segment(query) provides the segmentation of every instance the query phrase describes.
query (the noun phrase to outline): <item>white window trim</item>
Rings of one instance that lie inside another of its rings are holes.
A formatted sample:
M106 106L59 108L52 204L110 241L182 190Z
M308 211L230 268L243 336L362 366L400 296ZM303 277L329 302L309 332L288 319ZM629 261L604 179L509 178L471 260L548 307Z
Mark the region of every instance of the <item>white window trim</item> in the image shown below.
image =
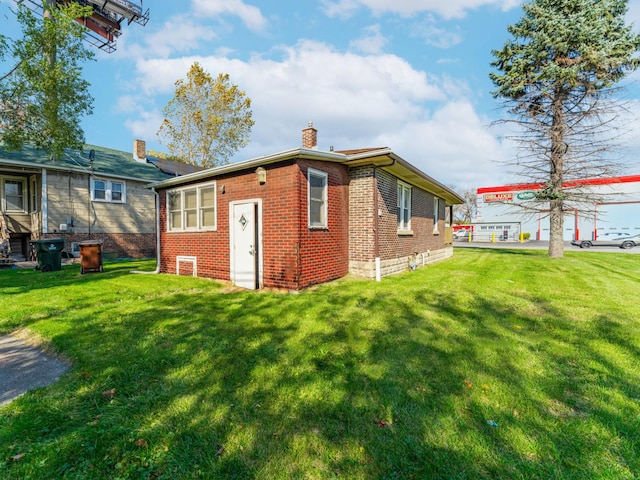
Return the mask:
M397 231L399 235L409 235L413 234L411 227L412 209L412 186L399 180L397 182L397 190L403 191L407 191L409 196L408 209L408 216L409 220L407 225L398 225ZM397 203L397 207L404 208L404 206L400 204L401 200L400 195L398 195Z
M176 256L176 275L180 276L180 263L192 263L192 276L197 278L197 257L193 256Z
M109 203L126 204L126 182L123 180L109 180L101 178L95 177L91 177L91 189L90 193L91 197L91 201L96 202ZM105 199L95 199L95 182L99 182L105 182ZM112 189L114 183L122 185L122 200L112 200Z
M183 232L206 231L217 231L217 220L218 216L217 199L217 190L216 181L212 181L206 183L168 190L166 194L166 228L168 233ZM203 227L201 224L202 218L201 211L201 190L211 188L212 186L214 190L214 202L213 206L214 214L214 225ZM185 211L184 193L190 191L196 190L196 203L197 227L184 228L186 224ZM170 201L170 195L180 193L181 228L171 228Z
M439 197L434 196L434 208L433 212L434 220L433 234L435 235L439 234L438 226L439 220L439 215L440 201Z
M328 180L328 173L310 168L307 168L307 190L308 222L308 229L328 229L328 187L329 189ZM324 179L323 198L324 208L322 212L323 213L320 224L311 224L311 190L310 179L311 175L322 178Z
M1 185L2 189L1 194L2 206L1 204L2 211L9 213L28 213L28 209L29 197L27 187L27 179L23 177L5 176L1 177ZM6 199L6 181L17 182L22 182L22 198L23 208L20 210L9 210L8 205Z
M39 208L38 202L38 198L37 179L35 175L31 175L29 179L29 209L30 213L34 213L38 212Z

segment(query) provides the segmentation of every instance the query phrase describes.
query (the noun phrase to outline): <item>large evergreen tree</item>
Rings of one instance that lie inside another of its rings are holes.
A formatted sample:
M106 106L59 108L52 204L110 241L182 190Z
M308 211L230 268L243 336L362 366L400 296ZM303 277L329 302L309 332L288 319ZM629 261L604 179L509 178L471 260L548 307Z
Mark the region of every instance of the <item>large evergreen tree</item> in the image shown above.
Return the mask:
M610 173L615 160L606 155L616 135L615 121L622 105L615 101L614 85L638 66L637 54L640 48L640 37L632 32L631 26L625 24L627 0L532 0L522 5L523 15L519 22L507 28L512 37L501 49L492 52L495 58L492 65L496 70L489 75L496 87L494 96L503 99L510 117L504 121L517 123L516 139L520 142L521 154L515 162L518 172L528 180L546 185L536 195L537 209L549 211L550 227L549 257L563 257L563 214L567 207L575 208L588 193L579 180Z
M21 4L17 11L17 18L22 27L23 35L20 39L5 41L5 54L12 68L0 75L0 138L7 148L20 150L25 142L30 142L58 158L65 148L80 148L84 142L84 135L80 125L80 118L91 113L93 99L88 91L89 83L83 79L81 63L94 57L83 42L84 28L75 19L91 14L91 7L82 7L74 2L59 4L52 0L44 0L43 5L44 16L40 17Z
M163 110L165 118L158 132L159 138L165 140L169 151L173 157L183 159L184 162L205 167L211 167L227 163L229 158L240 148L248 144L251 127L254 123L250 109L251 101L237 86L230 83L229 74L220 74L215 79L196 62L191 66L186 79L181 79L176 82L175 94Z

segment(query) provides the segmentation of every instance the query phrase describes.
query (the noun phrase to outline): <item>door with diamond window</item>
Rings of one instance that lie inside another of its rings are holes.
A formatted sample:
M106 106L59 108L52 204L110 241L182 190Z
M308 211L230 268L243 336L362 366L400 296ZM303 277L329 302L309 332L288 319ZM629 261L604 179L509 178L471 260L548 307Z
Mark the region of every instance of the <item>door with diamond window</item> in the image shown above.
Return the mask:
M259 289L259 276L261 260L260 235L260 211L258 202L252 202L232 203L230 209L232 213L230 220L231 259L231 278L233 283L238 286L249 289Z

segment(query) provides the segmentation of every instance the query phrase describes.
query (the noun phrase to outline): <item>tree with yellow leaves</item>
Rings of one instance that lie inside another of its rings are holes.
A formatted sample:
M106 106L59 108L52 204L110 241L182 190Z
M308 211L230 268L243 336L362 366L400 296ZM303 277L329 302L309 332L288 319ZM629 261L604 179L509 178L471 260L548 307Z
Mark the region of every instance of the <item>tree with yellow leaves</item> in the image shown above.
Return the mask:
M251 100L236 85L230 84L229 74L219 74L215 79L195 61L187 74L187 79L178 79L174 96L163 109L164 120L157 133L161 142L165 141L171 155L189 164L202 166L207 168L227 164L231 156L241 148L248 144L251 128L254 124L250 108Z

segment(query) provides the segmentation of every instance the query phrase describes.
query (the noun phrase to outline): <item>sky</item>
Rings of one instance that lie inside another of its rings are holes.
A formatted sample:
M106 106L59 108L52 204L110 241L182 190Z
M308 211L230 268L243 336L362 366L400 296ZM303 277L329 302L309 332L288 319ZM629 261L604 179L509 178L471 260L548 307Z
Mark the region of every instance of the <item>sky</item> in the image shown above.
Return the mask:
M163 118L162 110L173 95L176 81L184 77L195 60L213 76L224 72L251 99L254 122L250 143L233 157L234 162L301 147L301 132L311 121L318 132L318 146L320 150L388 147L424 172L458 191L517 181L503 165L514 156L514 146L495 122L506 115L491 93L494 88L489 78L492 50L499 49L510 38L506 28L522 16L519 0L166 0L142 0L143 10L149 9L149 23L125 25L113 54L95 50L96 60L83 66L94 100L94 114L81 120L87 143L132 152L134 138L146 140L148 150L167 151L156 135ZM625 155L632 174L640 173L635 154L640 148L640 120L630 116ZM0 0L0 32L13 37L20 33L11 9L16 7L14 0ZM626 94L633 105L640 104L639 72L629 77ZM628 21L640 28L640 0L630 0ZM0 63L0 75L8 67Z

